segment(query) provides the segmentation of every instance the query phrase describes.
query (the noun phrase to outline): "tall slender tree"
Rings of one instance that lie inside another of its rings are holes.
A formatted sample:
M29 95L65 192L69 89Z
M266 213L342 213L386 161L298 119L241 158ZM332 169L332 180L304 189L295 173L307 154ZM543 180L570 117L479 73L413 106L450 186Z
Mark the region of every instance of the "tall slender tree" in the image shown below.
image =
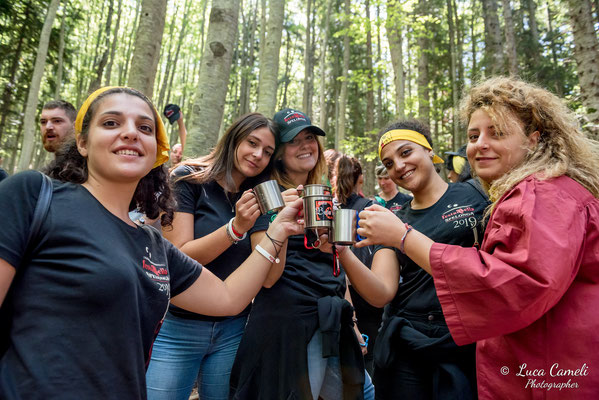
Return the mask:
M350 51L350 35L351 13L351 7L350 0L345 0L344 30L343 51L342 79L339 97L338 115L337 134L335 138L335 149L342 149L342 144L345 139L346 117L347 94L349 75Z
M311 40L312 16L312 0L306 0L306 34L304 58L304 72L303 93L302 110L308 115L312 115L312 103L311 99L312 95L312 87L313 83L312 79L313 69L313 65L312 61L313 57L313 49Z
M159 60L165 21L167 0L142 0L139 24L137 29L136 38L129 74L128 86L138 89L150 98L153 96L154 84L156 72Z
M405 118L405 82L403 56L403 45L401 15L401 6L398 0L387 0L387 17L386 26L392 64L394 73L395 93L395 102L397 115L401 118Z
M258 111L265 115L270 116L274 115L276 103L278 82L279 56L281 44L283 26L285 5L285 0L269 0L269 14L265 32L266 37L262 51L259 56L260 69L259 74L258 102L257 107Z
M36 58L35 64L32 76L24 114L23 125L24 137L18 168L21 171L29 168L30 166L36 133L37 120L36 116L41 82L44 71L52 26L54 22L60 0L51 0L41 32Z
M504 61L501 32L497 8L497 0L481 0L485 29L485 52L486 70L488 75L494 75L503 73L504 69Z
M504 20L505 36L506 40L505 45L508 62L508 71L510 75L515 76L518 74L518 68L517 55L516 40L514 30L514 22L512 16L512 8L510 0L502 0L503 6L503 14Z
M198 84L194 102L191 112L191 122L189 132L188 144L185 149L185 153L197 155L207 154L210 149L216 145L223 117L233 54L236 45L238 29L239 1L235 0L213 0L205 47L203 52Z
M574 55L578 67L577 71L580 84L582 102L586 109L588 117L593 126L591 130L596 138L599 138L599 65L596 60L599 60L599 42L594 26L592 14L592 9L590 0L568 0L568 5L570 20L574 35Z

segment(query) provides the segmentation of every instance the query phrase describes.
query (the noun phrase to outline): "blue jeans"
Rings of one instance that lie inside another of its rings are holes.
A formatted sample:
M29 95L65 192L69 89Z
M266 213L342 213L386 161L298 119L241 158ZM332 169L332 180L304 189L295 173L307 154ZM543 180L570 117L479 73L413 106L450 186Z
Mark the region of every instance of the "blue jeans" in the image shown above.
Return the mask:
M338 357L334 357L322 358L322 339L320 330L318 329L308 344L307 350L309 378L313 399L317 400L319 396L326 400L341 400L343 397L342 378L340 365ZM364 400L374 400L375 388L367 371L365 369Z
M235 357L247 320L247 316L228 319L218 322L203 321L184 319L168 314L154 343L151 360L146 375L148 400L188 400L197 378L200 398L204 400L228 400L230 373Z

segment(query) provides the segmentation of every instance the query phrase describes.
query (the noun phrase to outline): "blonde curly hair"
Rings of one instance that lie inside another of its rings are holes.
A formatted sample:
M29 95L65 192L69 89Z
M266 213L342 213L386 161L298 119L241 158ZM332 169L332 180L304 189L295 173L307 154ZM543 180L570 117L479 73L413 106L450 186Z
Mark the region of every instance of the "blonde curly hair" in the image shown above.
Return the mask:
M540 134L537 146L529 152L523 161L501 177L490 183L483 182L492 203L488 213L489 215L501 196L531 174L537 174L538 179L546 179L566 175L575 180L591 192L595 197L599 199L599 142L590 139L583 134L575 116L559 98L542 88L515 78L495 77L477 84L462 101L460 107L460 117L466 126L469 122L471 115L478 109L485 110L495 125L495 129L498 134L511 134L522 126L527 137L536 131Z

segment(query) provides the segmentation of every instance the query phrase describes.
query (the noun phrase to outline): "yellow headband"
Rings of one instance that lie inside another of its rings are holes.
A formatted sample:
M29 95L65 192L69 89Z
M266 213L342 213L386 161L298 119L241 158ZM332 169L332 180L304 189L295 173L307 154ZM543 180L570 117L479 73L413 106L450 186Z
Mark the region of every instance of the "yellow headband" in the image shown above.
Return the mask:
M163 164L169 159L169 143L163 123L159 116L159 114L153 105L152 106L156 120L156 130L157 150L156 161L153 166L154 168ZM83 120L89 108L95 99L101 94L111 89L116 89L120 88L129 89L125 87L109 86L101 88L90 94L78 111L77 117L75 123L75 134L77 138L82 130Z
M432 149L424 135L418 132L412 130L402 129L395 129L387 132L382 136L379 142L379 157L380 159L383 147L391 142L399 140L405 140L413 142L422 146L429 150L433 150ZM444 163L444 160L437 155L433 155L433 163Z

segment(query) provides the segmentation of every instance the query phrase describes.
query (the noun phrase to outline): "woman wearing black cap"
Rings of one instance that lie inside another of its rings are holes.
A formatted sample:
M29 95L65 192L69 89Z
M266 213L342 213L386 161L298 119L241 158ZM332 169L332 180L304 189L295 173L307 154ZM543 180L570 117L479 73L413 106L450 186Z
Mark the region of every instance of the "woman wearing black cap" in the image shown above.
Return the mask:
M364 396L364 368L362 354L353 327L351 306L344 298L346 287L344 274L333 276L333 257L316 249L306 249L303 235L296 235L280 246L284 249L278 255L282 262L275 264L264 286L255 299L248 323L231 374L231 398L242 399L331 398L359 398ZM285 190L284 195L286 202L298 199L297 186L320 183L327 169L322 147L317 136L324 136L324 131L310 124L310 119L302 112L286 108L273 117L278 126L281 146L276 152L273 176ZM268 215L259 218L251 232L252 243L264 237L270 219ZM372 385L367 393L372 396Z

